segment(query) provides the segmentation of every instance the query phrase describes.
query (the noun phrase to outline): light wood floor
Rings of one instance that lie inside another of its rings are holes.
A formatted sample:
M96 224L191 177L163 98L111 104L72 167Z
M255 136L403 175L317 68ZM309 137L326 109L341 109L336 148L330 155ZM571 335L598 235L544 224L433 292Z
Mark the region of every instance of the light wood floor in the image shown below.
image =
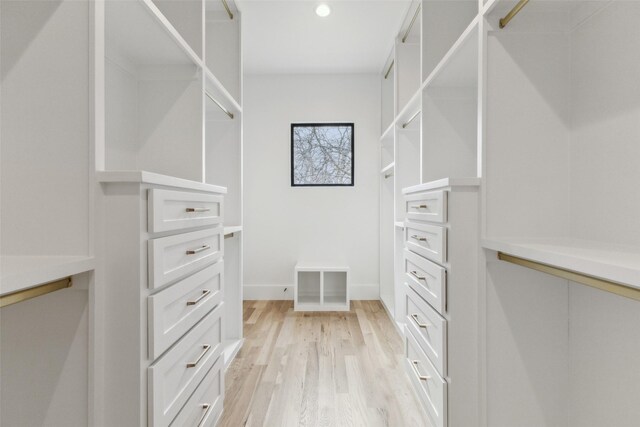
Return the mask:
M220 425L224 427L257 426L271 427L290 426L361 426L420 427L429 425L419 409L403 367L403 344L379 301L353 301L350 312L315 313L293 312L292 301L245 301L244 306L244 332L246 340L243 348L227 371L224 413Z

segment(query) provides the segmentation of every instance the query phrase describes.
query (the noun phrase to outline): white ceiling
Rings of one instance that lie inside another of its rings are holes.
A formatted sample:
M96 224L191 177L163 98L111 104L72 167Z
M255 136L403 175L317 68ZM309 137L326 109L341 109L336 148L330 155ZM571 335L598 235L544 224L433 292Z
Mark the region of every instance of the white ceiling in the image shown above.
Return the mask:
M324 19L315 14L315 7L324 1L308 0L236 0L242 12L244 63L245 72L251 74L270 73L359 73L380 72L388 56L410 2L406 0L326 0L332 13Z

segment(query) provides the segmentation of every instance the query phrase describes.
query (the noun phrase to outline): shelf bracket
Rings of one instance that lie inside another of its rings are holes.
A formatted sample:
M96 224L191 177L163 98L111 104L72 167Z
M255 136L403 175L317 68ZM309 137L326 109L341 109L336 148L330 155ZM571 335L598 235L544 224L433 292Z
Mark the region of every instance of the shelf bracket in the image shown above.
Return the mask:
M504 261L528 268L588 286L607 292L635 300L640 301L640 289L623 284L573 271L526 259L506 254L502 252L498 252L498 259Z
M72 280L70 276L59 280L47 283L41 285L0 296L0 308L44 295L59 290L71 287L72 285Z

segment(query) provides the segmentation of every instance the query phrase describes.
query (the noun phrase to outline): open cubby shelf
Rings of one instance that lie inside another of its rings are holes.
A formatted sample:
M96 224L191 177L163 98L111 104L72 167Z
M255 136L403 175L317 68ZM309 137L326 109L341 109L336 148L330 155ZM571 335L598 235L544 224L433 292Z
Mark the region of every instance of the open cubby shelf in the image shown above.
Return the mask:
M348 311L350 308L349 291L349 269L346 267L323 267L317 266L297 265L295 269L294 308L297 311Z

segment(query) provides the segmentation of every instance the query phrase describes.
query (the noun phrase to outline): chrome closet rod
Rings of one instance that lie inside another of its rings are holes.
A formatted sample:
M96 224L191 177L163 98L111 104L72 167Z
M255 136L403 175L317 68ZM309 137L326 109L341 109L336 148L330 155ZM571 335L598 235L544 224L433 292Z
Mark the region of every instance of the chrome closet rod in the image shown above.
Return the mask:
M520 0L511 10L507 15L499 20L499 27L501 28L505 28L508 23L512 20L529 1L530 0Z
M402 43L405 43L414 24L421 9L421 5L419 4L409 25L402 39Z
M208 93L210 92L205 91L206 96L212 101L227 115L232 119L234 118L234 114L229 111L218 101L210 94Z
M230 9L226 0L221 0L224 7L230 19L233 20L234 18L234 16Z
M403 129L407 127L421 112L421 110L418 110L409 120L402 125L402 127Z
M390 63L389 67L384 76L384 79L387 79L394 65L395 60L392 60L391 65Z
M497 252L498 259L558 277L574 282L635 300L640 301L640 289L623 284L562 268L553 266L519 257L506 254L502 252Z

